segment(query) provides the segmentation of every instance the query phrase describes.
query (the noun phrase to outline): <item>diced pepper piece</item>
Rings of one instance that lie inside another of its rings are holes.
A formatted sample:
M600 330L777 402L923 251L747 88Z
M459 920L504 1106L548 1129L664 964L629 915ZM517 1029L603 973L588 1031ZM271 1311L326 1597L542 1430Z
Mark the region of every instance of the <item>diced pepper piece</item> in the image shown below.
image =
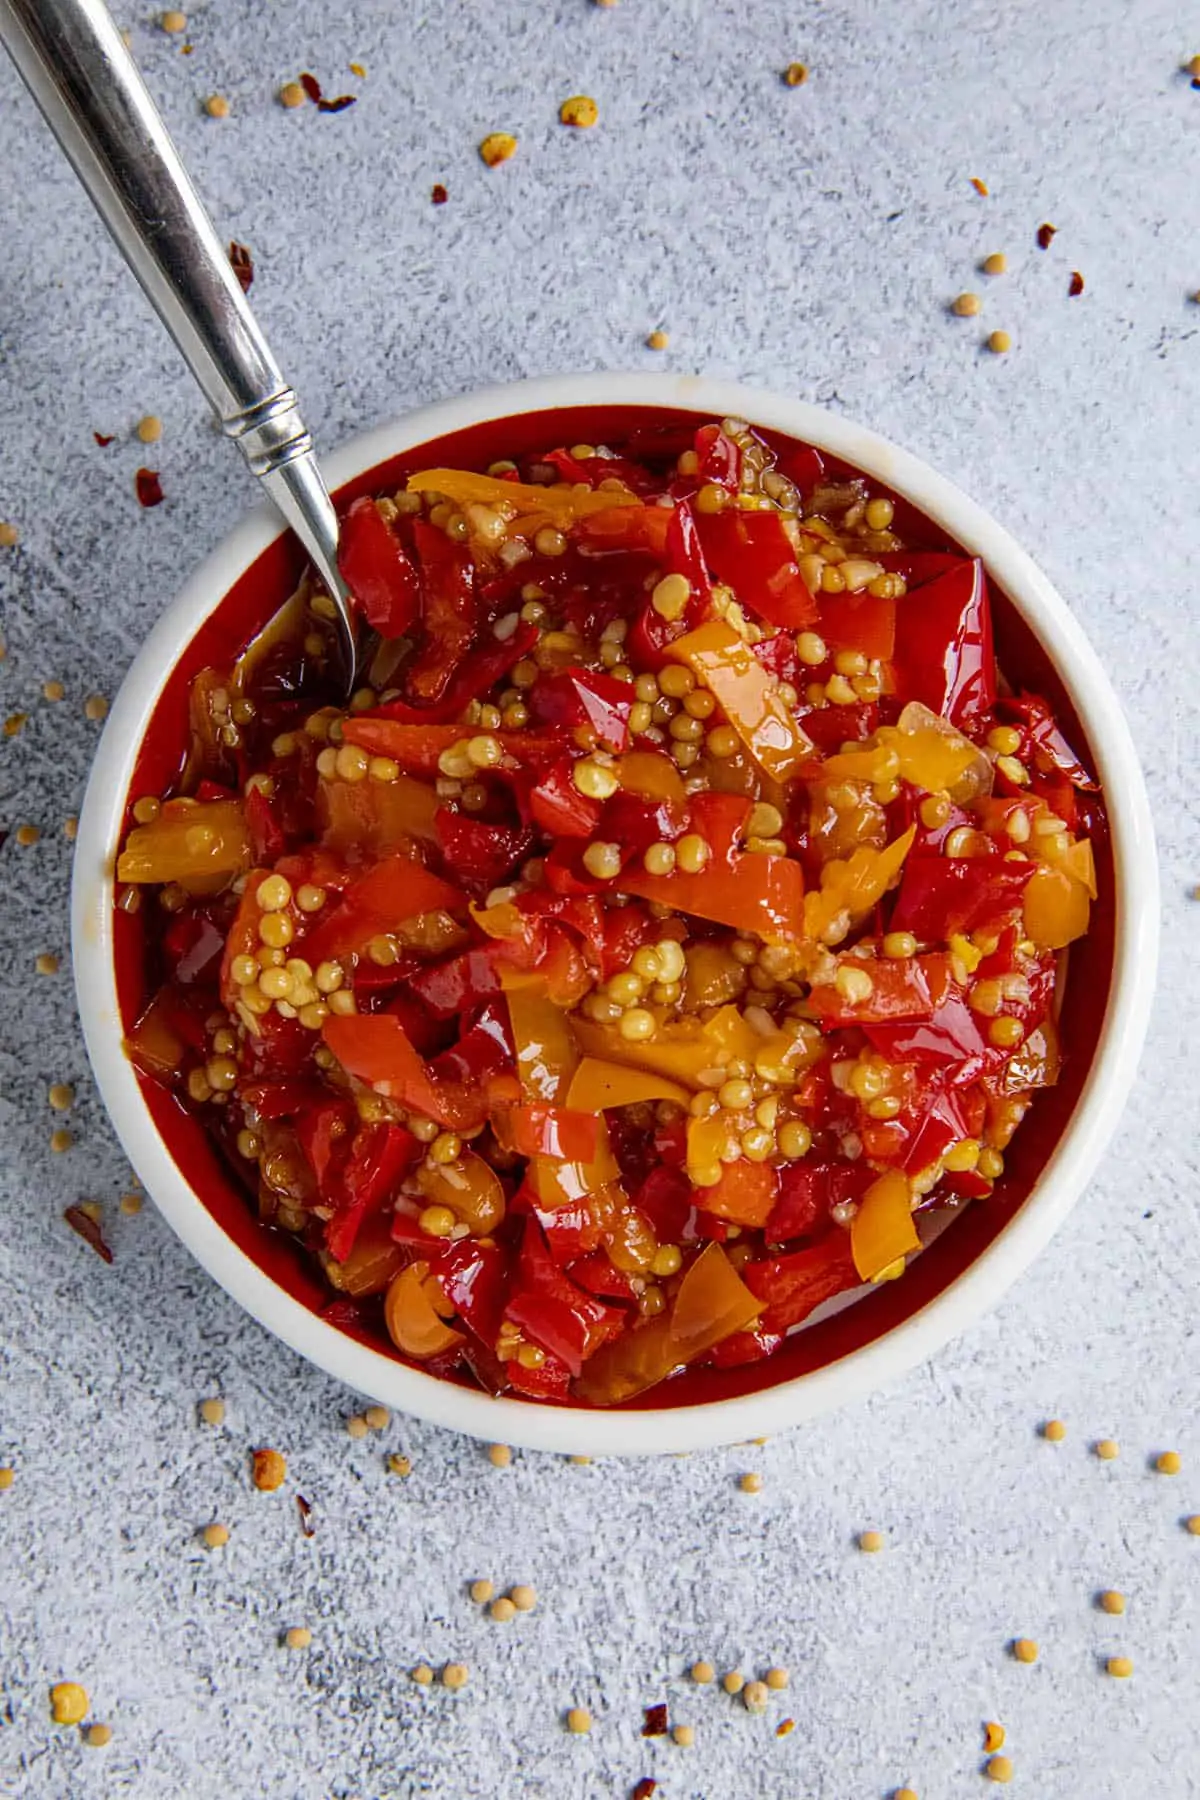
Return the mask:
M682 778L676 765L668 756L659 752L637 750L623 756L614 769L623 790L637 798L651 802L664 802L673 807L685 808L687 798Z
M117 879L124 884L177 883L190 891L209 892L250 865L250 843L242 803L236 799L190 802L168 801L153 822L133 827L117 860Z
M864 845L847 860L836 859L823 865L819 891L806 894L803 904L804 934L815 941L825 941L843 924L842 936L877 904L899 873L915 836L915 826L879 852Z
M580 1110L573 1104L569 1092L565 1108L534 1104L497 1111L491 1118L495 1135L503 1147L525 1157L541 1156L559 1159L568 1164L587 1164L597 1156L598 1123L594 1110Z
M527 1172L527 1181L542 1204L552 1206L566 1204L608 1188L619 1181L620 1169L613 1153L607 1129L602 1119L592 1121L597 1131L593 1157L584 1161L567 1162L548 1155L532 1157ZM618 1188L615 1193L623 1200Z
M809 999L814 1013L825 1029L907 1020L929 1020L948 995L950 984L949 956L944 953L859 963L853 959L847 966L867 974L872 984L870 994L861 1000L847 1000L835 983L813 985Z
M347 781L320 778L317 788L317 812L323 828L322 843L340 854L355 853L383 857L404 849L413 841L436 842L434 819L440 804L432 786L402 774L391 781Z
M422 914L440 911L462 914L468 907L462 891L434 874L408 856L392 855L350 885L343 894L340 903L315 925L303 940L306 958L312 963L362 952L374 937L395 931L403 923Z
M529 810L534 823L552 838L593 838L602 815L600 802L583 794L573 780L574 758L565 755L549 769L529 794Z
M906 701L917 700L962 729L985 717L995 702L995 666L989 598L982 564L977 558L970 562L960 561L910 592L904 603L903 619L892 659L896 692Z
M698 683L710 691L753 759L771 779L787 783L811 751L811 744L778 692L780 688L732 627L718 620L703 625L668 644L666 655L690 668ZM767 516L738 513L738 518ZM717 523L726 515L713 515Z
M909 1182L899 1170L888 1170L871 1184L863 1196L851 1225L851 1247L855 1266L862 1281L875 1281L908 1255L920 1248L920 1241L913 1223Z
M462 470L435 468L413 474L406 483L409 493L437 492L460 506L475 502L499 509L509 518L520 512L551 514L565 523L594 514L641 504L635 495L614 490L581 490L575 485L536 486Z
M711 585L695 516L690 502L686 499L678 502L671 514L664 550L664 565L669 572L681 574L689 583L691 590L686 616L691 619L706 615L711 597Z
M814 1245L767 1260L748 1263L742 1274L748 1288L766 1304L758 1326L767 1331L785 1333L802 1322L820 1305L838 1293L858 1285L860 1279L852 1256L850 1234L836 1226Z
M444 961L419 970L409 978L409 987L435 1019L444 1020L458 1017L501 991L501 983L494 956L488 947L474 947Z
M387 639L402 636L417 616L420 600L420 585L416 569L401 542L381 516L373 499L366 496L354 500L341 521L338 549L338 566L351 594L369 625Z
M750 812L749 803L736 795L710 792L693 797L691 822L712 849L712 858L698 875L677 870L669 875L652 875L637 866L625 869L620 878L621 889L641 897L736 928L754 930L771 944L793 940L801 935L805 907L803 871L792 858L738 850L737 840Z
M818 632L829 649L858 651L869 659L887 662L892 659L896 637L896 603L894 599L880 598L864 592L820 596Z
M483 1123L490 1102L486 1090L437 1079L435 1065L427 1067L413 1047L399 1019L390 1014L329 1015L321 1029L326 1043L344 1069L379 1092L455 1130Z
M773 1210L778 1192L778 1171L767 1162L757 1163L742 1159L723 1166L720 1181L715 1186L695 1189L695 1203L703 1210L730 1223L754 1229L765 1225Z
M132 1031L123 1041L124 1053L139 1071L164 1081L179 1073L187 1057L190 1046L188 1039L179 1029L177 1015L168 990L164 989L155 996L137 1021Z
M435 834L449 873L458 880L486 890L501 884L517 865L531 853L534 841L533 832L492 824L440 807L435 816Z
M1084 935L1088 929L1090 905L1088 888L1060 868L1042 866L1035 869L1024 891L1024 923L1026 935L1041 948L1060 949Z
M892 930L909 931L922 940L948 943L952 935L991 929L1009 921L1021 908L1023 895L1034 869L1032 864L1008 863L997 857L953 857L919 854L908 857L891 919Z
M326 1274L332 1286L343 1294L357 1298L380 1293L389 1286L402 1264L404 1255L403 1248L391 1238L389 1217L380 1215L364 1221L347 1256L338 1262L327 1253L323 1260Z
M737 1059L752 1061L762 1040L734 1006L725 1006L704 1023L693 1018L664 1024L651 1039L635 1042L625 1039L616 1027L576 1016L570 1021L575 1041L586 1056L655 1072L693 1091L701 1086L700 1076Z
M408 1129L394 1123L384 1122L362 1128L356 1135L341 1177L342 1205L326 1224L326 1247L336 1261L344 1261L353 1248L360 1228L367 1215L380 1210L420 1154L420 1146Z
M439 1255L431 1273L458 1317L489 1348L495 1343L503 1312L508 1257L498 1244L464 1239L450 1244Z
M525 981L502 968L501 972L522 1091L528 1102L563 1103L579 1058L568 1015L550 997L542 980Z
M629 737L628 721L634 698L632 687L596 670L568 667L539 680L529 692L529 711L538 723L589 729L598 745L618 753L626 748Z
M420 567L421 620L425 642L404 673L409 694L420 702L436 702L447 690L453 676L474 640L477 626L477 606L474 590L474 565L465 547L451 541L443 531L418 518L412 526Z
M399 1350L416 1360L426 1361L459 1347L464 1342L462 1335L446 1323L438 1306L450 1310L450 1303L429 1272L428 1263L418 1261L401 1270L388 1287L384 1308L385 1323L389 1334Z
M698 1255L684 1275L672 1309L601 1347L586 1366L579 1384L582 1397L595 1405L614 1405L631 1398L659 1382L677 1368L697 1359L721 1340L752 1325L763 1306L736 1273L719 1244L711 1243Z
M585 1056L575 1071L567 1096L567 1105L594 1114L605 1109L664 1099L686 1106L691 1095L687 1088L655 1071L623 1065L591 1056Z
M818 608L798 569L795 551L779 514L730 508L720 513L704 515L697 521L706 559L715 576L733 589L740 603L751 613L781 627L798 631L817 622Z

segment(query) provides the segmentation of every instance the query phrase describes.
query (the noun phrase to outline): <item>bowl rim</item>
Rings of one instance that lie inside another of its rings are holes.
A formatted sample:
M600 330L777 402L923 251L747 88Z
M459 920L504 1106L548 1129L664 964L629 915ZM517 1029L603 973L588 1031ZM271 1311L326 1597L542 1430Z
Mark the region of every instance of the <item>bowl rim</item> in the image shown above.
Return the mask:
M920 1310L870 1344L813 1371L744 1396L676 1407L610 1412L499 1398L428 1375L358 1342L284 1292L219 1226L168 1154L124 1053L112 944L113 853L140 744L169 673L184 646L238 577L285 529L277 513L265 506L253 510L200 563L150 633L123 680L95 755L79 824L72 880L72 955L80 1021L98 1089L131 1164L170 1225L205 1268L260 1324L335 1378L408 1414L480 1438L541 1450L599 1455L679 1453L775 1433L870 1392L922 1361L996 1303L1043 1249L1097 1167L1134 1078L1153 999L1159 930L1158 872L1150 807L1129 728L1102 665L1062 597L1008 531L945 476L872 430L813 404L744 384L694 375L600 374L543 377L490 387L431 403L355 436L324 460L331 489L424 442L487 421L565 407L640 405L746 418L840 457L909 499L963 547L980 556L1054 663L1094 750L1114 844L1115 928L1112 983L1097 1050L1070 1120L1018 1211L982 1254Z

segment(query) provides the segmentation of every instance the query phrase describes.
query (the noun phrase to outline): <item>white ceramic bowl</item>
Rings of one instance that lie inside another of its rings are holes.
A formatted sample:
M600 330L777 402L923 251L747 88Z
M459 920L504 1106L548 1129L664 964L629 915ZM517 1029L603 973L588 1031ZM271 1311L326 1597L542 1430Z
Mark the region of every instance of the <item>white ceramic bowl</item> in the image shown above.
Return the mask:
M802 402L726 382L683 376L593 375L517 383L434 404L356 438L327 459L326 475L335 489L400 452L482 422L566 407L640 406L684 410L704 419L735 415L816 446L911 501L968 552L982 556L993 586L1032 630L1073 705L1101 780L1112 835L1114 919L1111 980L1098 1044L1070 1115L1029 1189L979 1255L866 1341L791 1379L773 1380L771 1362L759 1366L760 1390L690 1405L671 1404L608 1412L498 1398L430 1376L350 1337L286 1292L216 1222L167 1150L120 1044L123 1031L113 957L113 861L140 744L171 668L218 600L281 532L274 511L255 511L206 559L152 632L122 683L96 756L78 832L73 889L73 951L78 1000L89 1055L108 1110L137 1174L177 1233L211 1274L266 1328L351 1387L401 1410L476 1436L546 1450L593 1454L678 1452L769 1434L866 1392L930 1354L994 1303L1040 1252L1093 1173L1127 1095L1141 1048L1153 989L1158 929L1157 873L1150 813L1132 742L1108 679L1064 602L1023 550L988 513L924 463L856 424ZM971 1208L941 1240L964 1232ZM894 1291L915 1282L923 1257Z

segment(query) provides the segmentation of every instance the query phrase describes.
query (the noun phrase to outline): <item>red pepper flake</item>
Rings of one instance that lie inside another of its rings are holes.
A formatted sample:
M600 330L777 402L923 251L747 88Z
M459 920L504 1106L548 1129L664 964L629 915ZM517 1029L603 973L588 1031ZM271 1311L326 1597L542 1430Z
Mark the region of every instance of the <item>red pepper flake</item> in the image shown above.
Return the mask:
M319 104L322 96L322 91L319 83L311 73L304 72L299 77L300 83L310 101Z
M162 503L164 496L158 472L142 467L136 471L135 484L138 501L145 508L152 508Z
M1076 297L1083 293L1085 284L1082 274L1078 271L1072 271L1070 278L1068 293L1070 297Z
M113 1254L103 1237L100 1227L94 1219L77 1204L66 1209L63 1216L68 1225L96 1251L106 1263L113 1264Z
M337 113L355 104L358 96L348 95L343 95L334 100L318 99L317 104L318 110L323 113Z
M986 183L981 179L977 177L970 177L971 184L979 195L986 197L989 195L989 189Z
M446 203L448 199L448 192L445 186L440 183L436 183L432 189L431 197L433 205L442 205Z
M655 1779L646 1777L638 1781L631 1794L630 1800L652 1800L652 1796L656 1793L658 1785Z
M295 1497L300 1518L300 1526L303 1536L311 1539L315 1534L315 1527L311 1521L312 1509L311 1505L302 1494L297 1493Z
M98 432L93 432L94 441L100 447L108 447L114 440L114 436L102 434Z
M668 1729L668 1709L666 1703L657 1703L644 1709L644 1723L641 1735L646 1738L665 1735Z
M253 259L249 248L235 241L230 241L228 253L230 264L244 292L248 291L253 282L255 274Z
M789 1717L782 1720L776 1727L776 1736L781 1738L790 1734L795 1728L795 1720Z
M1037 241L1040 249L1047 250L1058 229L1049 223L1044 223L1037 229Z

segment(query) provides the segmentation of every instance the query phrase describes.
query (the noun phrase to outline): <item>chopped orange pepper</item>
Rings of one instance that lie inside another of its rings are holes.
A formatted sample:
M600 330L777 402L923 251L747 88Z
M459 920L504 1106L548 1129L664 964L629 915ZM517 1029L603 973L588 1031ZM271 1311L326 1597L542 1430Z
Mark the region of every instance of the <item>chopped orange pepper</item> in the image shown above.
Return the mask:
M847 860L834 860L822 867L820 891L808 893L804 899L804 928L806 936L819 941L843 914L847 915L847 927L868 913L896 879L915 837L915 825L880 852L864 845Z
M1087 887L1062 869L1045 866L1037 868L1026 886L1024 893L1024 924L1026 935L1040 948L1059 949L1083 936L1089 927L1090 901Z
M391 781L366 781L318 780L317 811L323 826L322 843L339 852L365 849L380 857L404 848L407 839L437 842L433 821L440 803L432 786L402 774Z
M428 1264L416 1261L402 1270L389 1285L384 1304L384 1318L388 1332L398 1349L417 1360L427 1360L455 1347L464 1341L463 1334L448 1326L437 1309L446 1303L440 1286L428 1276Z
M571 1021L575 1039L585 1055L660 1074L692 1090L699 1088L701 1074L723 1067L736 1058L752 1061L762 1040L732 1004L721 1008L707 1023L691 1018L662 1025L650 1040L633 1042L623 1038L616 1027L577 1017Z
M683 807L687 798L682 778L675 764L665 755L650 751L634 751L620 758L614 766L614 771L623 789L649 801L663 801Z
M788 782L813 747L779 694L779 685L729 624L714 620L666 645L666 654L690 668L699 683L711 692L753 759L767 775L782 782Z
M168 801L154 821L132 829L117 862L117 880L127 883L177 883L189 889L203 882L202 892L212 891L212 881L233 876L250 864L250 845L240 800L214 800L197 802Z
M408 492L437 492L460 506L475 502L502 510L511 518L518 511L551 515L560 524L595 513L642 504L632 492L607 489L603 491L562 483L550 486L530 485L456 469L437 468L410 475L407 484Z
M595 1157L587 1163L567 1163L556 1157L536 1156L530 1159L526 1176L543 1204L558 1208L619 1180L620 1169L612 1150L607 1131L601 1124Z
M902 1172L892 1169L880 1176L863 1195L851 1226L851 1248L856 1269L863 1281L877 1281L898 1261L920 1248L920 1241L913 1223L909 1182Z
M687 1088L657 1072L623 1065L591 1056L585 1056L576 1070L567 1093L566 1107L587 1112L599 1112L605 1109L664 1099L686 1106L691 1094Z
M507 1002L522 1091L527 1100L560 1103L568 1089L579 1058L567 1014L551 999L543 982L530 980L526 972L512 971L502 965L499 971Z
M803 872L799 863L786 856L736 852L732 865L714 862L696 875L677 870L669 875L651 875L635 864L624 870L619 883L625 892L719 923L756 931L770 944L786 942L800 936L804 891Z
M177 1073L185 1061L188 1045L170 1018L169 994L161 989L137 1021L131 1034L122 1041L125 1053L141 1072L165 1080Z
M760 1228L765 1225L773 1208L778 1191L777 1171L769 1164L740 1159L734 1163L723 1166L720 1182L713 1187L696 1189L695 1200L702 1210L731 1223L749 1228ZM691 1136L689 1130L689 1158L691 1154Z

